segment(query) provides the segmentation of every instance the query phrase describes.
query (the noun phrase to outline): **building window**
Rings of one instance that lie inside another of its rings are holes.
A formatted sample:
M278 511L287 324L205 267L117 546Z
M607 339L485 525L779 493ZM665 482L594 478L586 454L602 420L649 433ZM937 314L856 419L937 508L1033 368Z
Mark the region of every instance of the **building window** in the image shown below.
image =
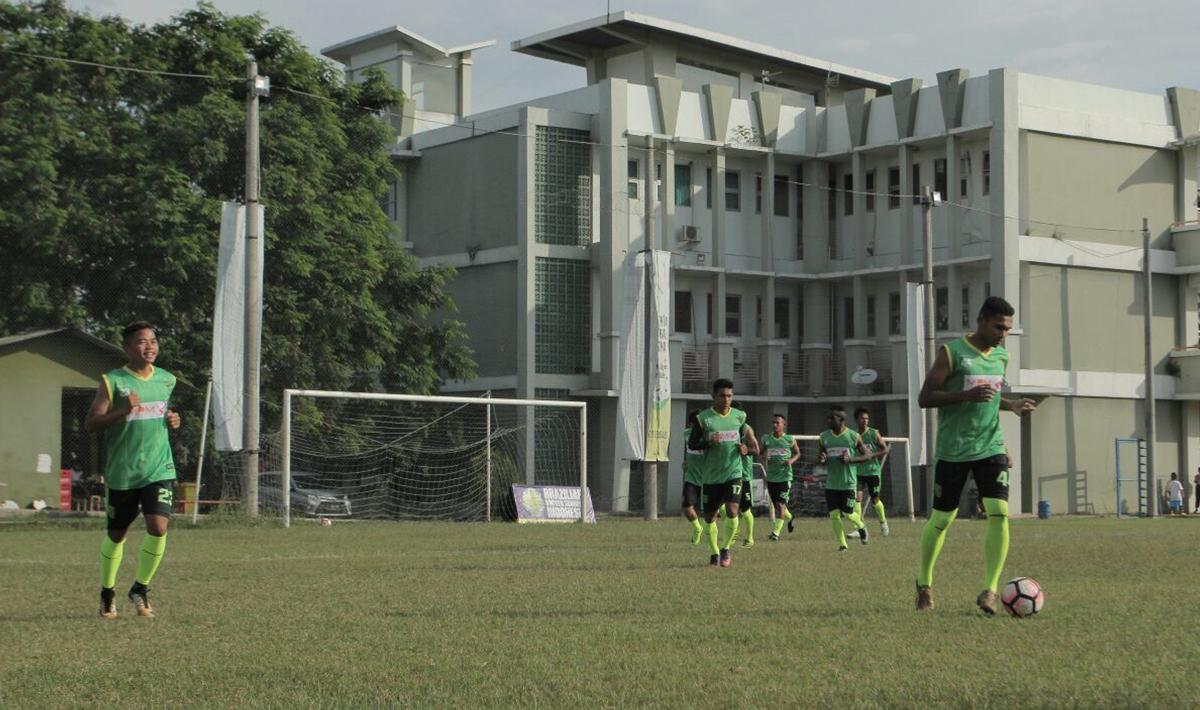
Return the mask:
M686 291L676 290L675 295L674 312L675 326L674 331L681 333L693 333L692 318L692 295L690 291Z
M970 290L969 286L963 286L961 294L962 299L961 308L961 323L963 328L965 329L970 327Z
M790 299L785 297L777 297L775 300L775 337L781 339L786 339L790 337Z
M866 299L867 337L874 337L876 334L876 300L874 295L867 295Z
M889 294L889 335L900 335L902 326L901 303L901 297L899 291L894 291Z
M712 335L713 331L714 312L713 305L713 297L711 292L706 294L706 335Z
M865 190L868 194L865 196L866 210L869 213L874 212L875 208L875 176L876 174L874 170L870 170L865 173Z
M970 163L969 154L965 153L960 157L959 166L959 196L963 198L968 197L969 187L969 181Z
M591 267L589 261L537 257L535 263L535 369L538 374L585 374L590 371L591 339Z
M711 210L712 208L712 189L713 185L712 168L706 168L705 189L706 203L706 207Z
M592 176L591 151L588 131L542 126L537 126L535 152L534 235L536 243L573 246L587 246L592 242Z
M658 203L662 203L664 199L662 179L662 163L655 163L655 169L656 199Z
M737 171L726 171L725 176L725 206L728 211L740 211L740 173Z
M983 151L982 156L982 187L981 191L983 195L990 195L990 151Z
M797 317L797 337L803 337L804 333L805 318L803 297L798 298Z
M789 182L786 175L775 175L773 184L774 194L774 204L773 208L775 216L786 217L790 215L789 198Z
M837 177L831 169L827 183L827 216L829 221L835 221L837 212L837 199L838 193L837 184Z
M754 181L755 187L755 213L757 214L762 212L763 185L762 175L756 172Z
M944 287L940 287L936 289L935 303L936 317L936 324L935 326L937 331L945 331L949 329L948 294L948 288Z
M844 329L843 334L844 339L853 339L855 335L854 301L854 297L845 297L843 300L843 325Z
M725 304L726 312L725 316L726 318L726 335L735 336L741 336L741 300L740 295L727 295Z
M888 169L888 209L897 209L900 205L900 170L898 166L890 166Z
M921 172L919 163L914 162L912 166L912 189L913 191L912 204L916 205L920 205L924 187L921 183Z
M847 216L853 215L853 192L854 188L853 183L853 173L848 173L843 176L843 192L842 196L843 202L843 214Z
M796 188L797 217L796 219L796 260L804 260L804 223L803 200L803 186L797 183Z
M680 206L691 206L692 198L691 175L691 164L676 164L674 168L675 172L674 177L675 181L674 190L675 194L674 197L675 205Z
M760 296L756 297L755 326L755 337L759 338L763 338L763 298Z
M638 180L639 176L639 162L636 160L629 160L627 164L627 197L635 200L639 198Z
M942 199L949 199L947 184L947 163L945 158L940 158L934 160L934 191L941 195Z

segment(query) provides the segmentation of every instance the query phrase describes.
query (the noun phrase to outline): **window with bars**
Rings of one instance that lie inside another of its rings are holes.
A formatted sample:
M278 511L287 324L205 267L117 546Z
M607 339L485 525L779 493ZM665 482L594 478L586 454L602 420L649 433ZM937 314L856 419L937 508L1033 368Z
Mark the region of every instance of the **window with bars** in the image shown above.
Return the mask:
M790 299L786 297L775 297L775 332L774 337L781 339L786 339L790 337L790 324L791 318L790 303Z
M875 211L875 179L876 175L875 170L870 170L865 173L865 190L867 194L865 197L866 211L869 213Z
M902 326L901 301L901 296L898 291L894 291L889 294L889 335L900 335Z
M888 209L897 209L900 205L900 167L891 165L888 169Z
M867 320L866 327L866 335L873 338L876 334L876 296L870 293L866 298L866 316Z
M678 290L675 293L674 309L675 323L675 332L684 333L692 333L693 329L692 322L692 295L690 291Z
M935 326L937 331L945 331L949 329L949 314L948 291L948 287L937 287L935 294L935 301L936 321Z
M726 171L725 176L725 205L727 211L740 211L740 173L737 171Z
M970 162L969 154L965 153L959 158L959 197L968 197L969 189L969 184Z
M789 182L786 175L776 175L774 178L773 190L774 188L774 204L773 208L775 216L779 216L786 217L790 215L789 201Z
M853 215L854 205L853 195L854 187L852 173L848 173L843 176L843 192L842 196L843 206L843 214L847 216Z
M538 257L535 261L535 371L544 374L586 374L590 369L591 339L591 274L589 262L569 259Z
M535 156L535 241L539 243L575 246L588 246L592 239L592 186L590 134L586 131L537 125Z
M854 297L845 297L843 300L843 339L853 339L855 336Z
M675 195L674 197L675 205L691 207L692 201L691 170L691 164L676 164L674 168L674 178L675 182L674 189Z
M934 160L934 191L938 193L942 199L949 199L947 181L947 161L943 158L939 158Z
M990 195L990 151L983 151L981 156L982 170L982 178L981 191L982 195Z
M636 160L629 160L627 163L627 195L629 199L639 199L639 177L640 173L639 162Z
M740 295L727 295L725 301L726 315L725 313L726 333L727 336L737 336L741 335L741 299Z

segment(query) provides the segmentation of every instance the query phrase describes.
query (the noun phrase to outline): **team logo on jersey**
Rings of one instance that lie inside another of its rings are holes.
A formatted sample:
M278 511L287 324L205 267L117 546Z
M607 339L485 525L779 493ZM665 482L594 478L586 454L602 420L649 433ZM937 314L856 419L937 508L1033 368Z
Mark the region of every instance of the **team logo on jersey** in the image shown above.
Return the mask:
M126 418L127 421L159 419L163 418L167 412L167 402L163 401L157 402L149 402L136 405L132 407L129 414Z
M711 442L716 443L724 443L737 442L740 438L739 431L720 431L718 432L712 432L709 437Z
M963 367L970 367L973 365L974 359L973 357L965 357L961 359L961 363Z

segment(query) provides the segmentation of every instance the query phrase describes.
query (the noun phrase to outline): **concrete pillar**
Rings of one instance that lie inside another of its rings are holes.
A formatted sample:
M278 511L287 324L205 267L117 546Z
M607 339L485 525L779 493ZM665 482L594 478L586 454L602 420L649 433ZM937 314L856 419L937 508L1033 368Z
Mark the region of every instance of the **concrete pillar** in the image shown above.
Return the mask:
M959 138L954 135L948 135L945 141L947 180L947 190L948 194L943 196L944 201L959 202L965 199L960 197L959 186L960 169L959 164ZM961 234L961 221L962 209L948 208L944 220L947 230L947 240L948 254L951 259L960 256L962 239Z
M826 192L821 187L827 184L829 172L829 164L816 160L808 160L801 165L802 182L810 186L803 190L803 230L805 242L804 270L809 273L821 273L829 270L829 216L827 212Z
M604 389L619 390L619 333L624 304L624 282L622 269L629 244L628 200L626 193L628 151L625 138L627 109L626 82L622 79L611 79L600 83L602 109L595 119L593 135L600 145L595 148L598 152L599 241L594 257L600 282L600 300L598 337L600 341L600 379Z
M472 77L471 76L473 61L471 52L465 52L460 56L457 77L457 105L459 118L470 114L471 110L470 102L471 98Z
M916 211L911 198L901 196L899 221L900 227L900 264L911 264L918 263L915 245L916 241L914 234L914 222L916 218ZM912 181L913 149L907 144L898 147L898 155L900 174L900 192L902 196L916 194L920 186L914 186Z
M865 165L865 158L863 152L855 151L851 156L851 167L853 190L853 194L845 197L852 200L853 214L847 225L849 232L848 247L854 268L859 269L866 268L866 224Z
M994 216L991 220L992 254L990 277L992 294L1007 299L1016 310L1013 329L1007 338L1006 347L1010 354L1007 378L1014 385L1020 385L1022 324L1023 316L1020 295L1020 265L1018 249L1019 230L1017 220L1004 219L1003 215L1018 214L1020 193L1019 158L1020 154L1017 99L1019 75L1016 71L1005 69L989 71L990 109L993 123L989 141L992 181L989 208Z
M661 217L658 231L660 235L659 243L661 249L672 250L676 242L676 236L674 232L675 202L675 151L672 143L668 141L664 144L662 165L663 175L662 181L663 189L663 198L659 213Z

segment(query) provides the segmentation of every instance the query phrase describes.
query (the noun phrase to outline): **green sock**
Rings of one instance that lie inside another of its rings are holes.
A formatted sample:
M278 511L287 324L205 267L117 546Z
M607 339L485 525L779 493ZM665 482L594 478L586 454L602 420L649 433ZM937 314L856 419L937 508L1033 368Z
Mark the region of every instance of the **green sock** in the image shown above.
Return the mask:
M140 552L136 579L140 584L148 586L153 578L160 564L166 545L166 535L160 536L154 536L147 533L143 539Z
M703 527L698 517L690 521L692 526L695 533L699 534L703 532Z
M847 520L854 524L856 530L866 527L859 512L856 511L845 516Z
M942 511L934 509L929 520L923 530L921 540L920 568L917 583L922 586L932 586L933 570L937 558L943 546L947 530L957 515L957 509L950 511Z
M727 512L726 507L723 503L717 511L717 517L727 517Z
M724 542L721 546L722 549L728 549L736 536L739 528L739 517L735 516L726 518L724 529L725 535Z
M704 524L708 533L707 537L711 554L719 554L718 533L718 527L715 521Z
M880 521L883 525L887 524L884 505L881 499L878 499L874 505L874 510L875 510Z
M774 524L773 533L775 536L779 536L784 526L785 522L785 518L776 518Z
M747 540L752 541L754 538L754 516L750 510L747 510L741 513L741 517L745 523Z
M863 510L861 501L856 500L854 506L854 514L858 515L861 519Z
M983 498L983 504L988 515L984 549L985 571L985 588L993 592L997 591L999 579L1006 560L1009 544L1008 505L1007 501L994 498Z
M833 529L835 534L835 538L841 547L847 547L844 526L842 519L842 515L840 511L836 510L830 512L829 515L832 521Z
M101 567L102 587L107 588L113 588L116 582L116 578L123 556L124 541L114 543L106 533L103 538L100 550L101 554Z
M786 506L784 512L784 522L792 520L794 516Z

